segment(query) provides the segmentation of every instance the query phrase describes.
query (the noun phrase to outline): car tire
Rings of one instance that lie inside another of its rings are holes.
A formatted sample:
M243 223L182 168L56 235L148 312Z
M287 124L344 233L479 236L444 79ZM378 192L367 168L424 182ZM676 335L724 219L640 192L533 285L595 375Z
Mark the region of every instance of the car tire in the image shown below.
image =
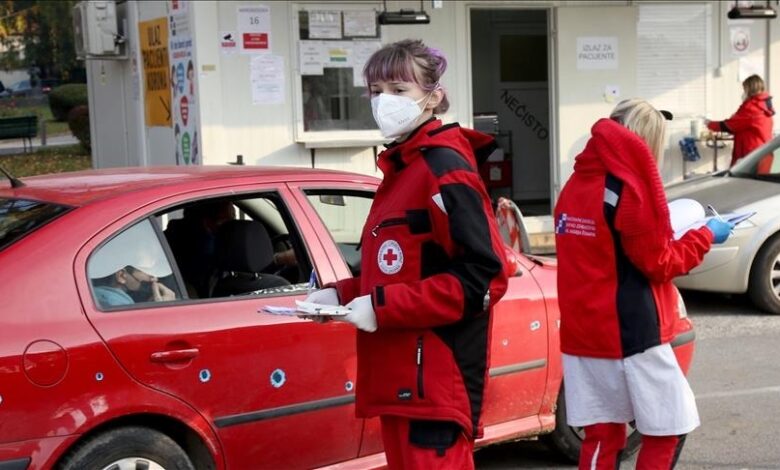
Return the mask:
M563 385L562 385L558 396L555 416L556 424L555 428L552 433L542 436L541 440L554 451L557 452L568 461L577 464L584 435L582 428L571 427L567 423L565 397ZM641 443L641 435L636 428L630 426L625 447L621 455L621 460L625 460L633 455L639 450Z
M780 314L780 278L780 233L770 238L761 248L757 254L752 266L749 279L748 292L750 298L757 307L771 314Z
M104 469L113 470L121 470L141 468L147 468L151 470L194 470L194 466L188 456L178 444L168 436L160 432L150 428L138 426L129 426L116 429L94 436L71 450L58 467L61 470Z

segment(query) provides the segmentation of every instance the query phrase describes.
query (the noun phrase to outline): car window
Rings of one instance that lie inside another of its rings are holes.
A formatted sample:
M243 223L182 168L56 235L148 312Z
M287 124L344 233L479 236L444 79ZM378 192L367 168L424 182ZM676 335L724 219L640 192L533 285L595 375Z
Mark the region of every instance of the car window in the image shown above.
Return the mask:
M730 172L733 176L780 181L780 138L775 138L767 144L755 150L737 162Z
M157 215L190 298L211 299L241 296L271 296L305 292L307 288L312 266L303 239L292 222L289 212L278 193L271 191L260 194L236 196L194 201L165 211Z
M18 199L0 198L0 251L28 234L71 209L69 207L37 201Z
M87 273L95 302L101 310L120 310L134 307L139 304L153 305L177 300L182 298L173 270L155 229L150 220L146 219L124 230L96 249L91 255L87 264Z
M360 242L361 234L373 201L374 193L368 192L330 190L307 190L305 193L309 201L316 211L337 245L353 276L358 276L360 272Z

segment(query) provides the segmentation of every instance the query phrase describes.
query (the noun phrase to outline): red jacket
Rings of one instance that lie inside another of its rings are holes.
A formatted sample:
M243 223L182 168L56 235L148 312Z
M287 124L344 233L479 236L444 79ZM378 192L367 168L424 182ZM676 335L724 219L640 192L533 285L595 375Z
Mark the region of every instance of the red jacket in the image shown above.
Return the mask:
M707 127L711 130L730 133L734 135L734 145L732 155L731 165L772 138L773 120L774 110L772 104L772 98L766 93L759 93L745 100L734 115L725 121L710 121ZM768 165L771 167L771 160Z
M592 136L583 152L576 157L574 172L563 189L555 208L556 247L558 260L558 290L561 315L561 351L572 355L614 359L627 357L671 340L678 317L677 294L671 280L698 265L711 245L713 234L706 226L690 232L674 242L665 194L656 164L644 140L623 126L609 119L602 119L592 127Z
M371 294L379 328L373 333L357 332L358 369L356 407L358 416L368 417L386 414L413 418L449 420L459 423L471 438L481 435L480 417L484 388L487 379L490 332L490 311L506 290L504 249L487 194L476 168L475 152L486 157L496 146L489 136L432 119L422 125L402 143L392 145L380 154L378 164L384 175L362 233L361 277L339 281L336 285L342 304L357 296Z

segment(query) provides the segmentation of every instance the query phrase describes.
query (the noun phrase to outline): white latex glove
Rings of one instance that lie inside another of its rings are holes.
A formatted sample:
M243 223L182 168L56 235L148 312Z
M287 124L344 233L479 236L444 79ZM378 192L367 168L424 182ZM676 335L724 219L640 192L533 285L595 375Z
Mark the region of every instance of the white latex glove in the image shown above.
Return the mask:
M377 328L376 316L372 304L371 295L364 295L356 298L346 305L346 307L350 308L351 312L344 316L342 320L353 324L359 329L368 332L374 332Z
M337 290L334 288L323 288L315 291L308 295L305 300L306 302L337 306L340 305ZM299 318L310 319L318 323L325 323L330 321L330 317L322 316L316 316L301 314L300 313Z
M336 288L325 288L314 291L310 294L309 294L305 300L306 302L315 303L326 305L336 306L340 305L338 294Z

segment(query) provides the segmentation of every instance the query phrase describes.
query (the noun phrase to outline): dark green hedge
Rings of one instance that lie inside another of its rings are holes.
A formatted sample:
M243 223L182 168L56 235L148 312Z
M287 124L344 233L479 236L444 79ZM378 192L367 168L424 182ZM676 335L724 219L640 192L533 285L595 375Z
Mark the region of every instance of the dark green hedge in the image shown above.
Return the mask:
M76 106L88 104L88 99L87 84L68 84L57 87L52 90L49 95L49 104L53 117L58 121L62 121L66 120L70 111Z
M79 141L86 151L91 151L91 139L89 117L89 111L87 105L79 105L70 110L68 117L68 124L72 133Z

